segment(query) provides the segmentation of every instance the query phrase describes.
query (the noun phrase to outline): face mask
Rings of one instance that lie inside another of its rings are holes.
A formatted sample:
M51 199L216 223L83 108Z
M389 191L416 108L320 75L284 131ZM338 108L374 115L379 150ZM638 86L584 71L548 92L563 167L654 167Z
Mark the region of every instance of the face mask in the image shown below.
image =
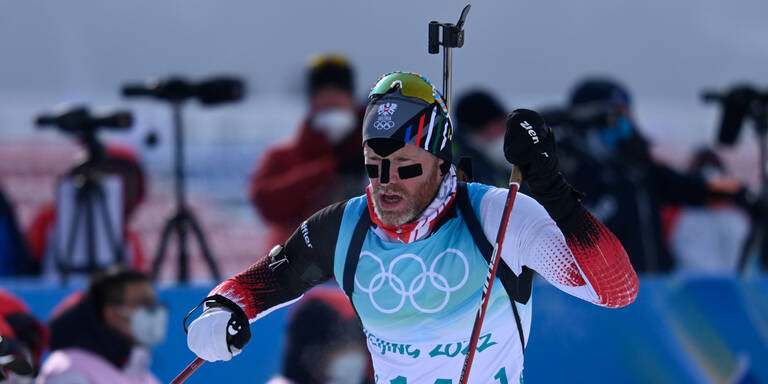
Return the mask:
M157 345L165 339L167 329L168 317L168 312L166 307L161 305L148 306L144 305L135 310L131 316L131 333L135 340L142 345L151 346Z
M504 153L504 135L501 135L493 139L486 139L472 135L469 136L469 140L476 150L482 153L486 158L489 161L498 167L505 168L509 168L510 164L506 159Z
M504 136L500 136L492 141L488 142L488 150L484 152L487 156L489 160L497 166L503 168L509 168L510 164L506 158L504 152Z
M615 148L607 146L604 140L601 136L599 130L591 129L586 131L585 135L587 151L595 158L603 160L611 158L615 153Z
M326 384L361 384L364 380L367 368L367 360L365 355L359 352L355 352L349 351L336 356L329 364L326 371Z
M700 175L703 179L708 180L719 177L724 176L724 173L722 169L715 165L707 165L703 166L696 172L694 174Z
M634 131L631 120L627 116L622 116L618 118L615 126L607 126L600 129L599 131L600 138L604 145L609 148L617 148L619 144L625 141L631 137Z
M346 109L328 109L317 112L313 117L311 124L313 128L326 134L329 140L333 144L337 144L349 134L356 126L357 119L355 113Z

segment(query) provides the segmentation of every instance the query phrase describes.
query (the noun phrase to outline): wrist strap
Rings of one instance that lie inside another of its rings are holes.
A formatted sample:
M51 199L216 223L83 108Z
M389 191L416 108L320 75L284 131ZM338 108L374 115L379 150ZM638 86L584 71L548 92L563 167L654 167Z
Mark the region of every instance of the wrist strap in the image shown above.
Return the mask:
M247 317L244 311L235 303L231 300L219 294L214 294L216 295L209 296L205 298L189 312L185 317L183 321L183 326L185 334L188 334L187 320L200 306L210 301L215 304L211 307L221 306L231 310L238 318L243 319L247 322Z
M244 311L233 301L219 294L216 294L205 298L185 316L183 323L185 334L189 332L186 323L191 314L197 310L202 305L209 302L211 303L210 307L224 307L233 312L227 325L227 348L236 355L237 351L232 351L232 347L236 348L241 350L250 340L251 336L248 319Z

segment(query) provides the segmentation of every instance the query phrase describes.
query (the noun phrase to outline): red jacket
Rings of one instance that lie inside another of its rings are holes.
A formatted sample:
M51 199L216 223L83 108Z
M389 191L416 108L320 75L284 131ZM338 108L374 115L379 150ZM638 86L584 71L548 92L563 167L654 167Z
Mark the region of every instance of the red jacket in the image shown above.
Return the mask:
M364 171L362 151L362 133L358 129L334 148L323 133L313 130L306 119L300 126L298 135L288 142L270 147L258 163L251 179L249 196L252 203L269 224L269 232L268 247L284 243L302 221L318 210L334 202L346 199L363 193L364 183Z

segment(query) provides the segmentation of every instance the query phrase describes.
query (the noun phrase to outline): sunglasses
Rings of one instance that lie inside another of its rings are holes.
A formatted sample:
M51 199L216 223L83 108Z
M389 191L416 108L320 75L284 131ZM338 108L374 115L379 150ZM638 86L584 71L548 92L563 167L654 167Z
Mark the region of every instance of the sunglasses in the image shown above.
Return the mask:
M423 76L409 72L391 72L380 77L372 88L369 94L369 98L387 94L394 88L398 88L403 96L417 98L431 104L436 102L447 116L448 113L447 108L441 96L432 83Z

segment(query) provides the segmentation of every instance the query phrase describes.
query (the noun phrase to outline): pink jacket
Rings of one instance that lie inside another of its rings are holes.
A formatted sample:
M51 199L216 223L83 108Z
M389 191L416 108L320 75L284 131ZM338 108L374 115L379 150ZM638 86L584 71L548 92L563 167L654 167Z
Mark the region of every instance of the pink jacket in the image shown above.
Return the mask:
M147 350L140 348L134 348L128 364L121 370L100 356L88 351L77 348L66 348L53 352L45 361L35 382L37 384L160 384L160 382L148 369L151 358Z

